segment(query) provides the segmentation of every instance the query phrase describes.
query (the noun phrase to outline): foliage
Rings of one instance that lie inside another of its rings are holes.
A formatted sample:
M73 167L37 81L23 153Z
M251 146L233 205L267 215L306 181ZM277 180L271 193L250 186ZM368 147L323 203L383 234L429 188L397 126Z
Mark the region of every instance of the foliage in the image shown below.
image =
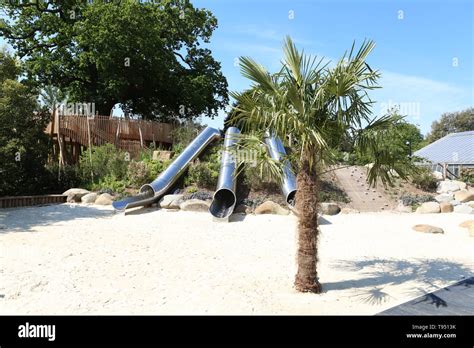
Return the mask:
M474 109L472 107L461 111L442 114L439 121L433 121L431 128L431 132L427 136L428 144L433 142L451 133L461 132L466 131L474 131Z
M425 191L432 192L436 191L438 181L433 175L430 169L425 167L420 167L411 177L411 181L416 187Z
M461 169L459 180L464 182L468 184L474 185L474 168L462 168L462 171Z
M85 182L89 181L93 178L93 182L99 182L107 177L109 181L115 178L118 180L125 180L127 176L127 170L129 162L126 153L116 149L113 144L108 144L100 146L93 147L91 152L92 156L91 157L88 150L82 153L79 163L81 170L81 175Z
M171 134L173 141L173 149L176 153L180 153L184 148L192 142L192 141L199 133L202 129L204 127L197 122L190 121L183 122L173 130Z
M131 161L128 165L127 171L127 175L129 182L132 187L140 187L150 181L150 169L146 162L142 161Z
M319 193L319 202L334 202L349 203L350 201L346 193L331 181L323 180L325 181L321 181Z
M100 178L97 183L93 183L88 186L94 191L101 191L114 192L120 194L124 192L129 185L128 181L124 179L120 179L116 177L112 174L108 174L105 176Z
M401 200L404 206L416 206L426 202L435 201L432 195L417 195L407 194L400 197Z
M61 193L72 187L80 187L83 183L80 170L78 166L74 165L65 165L61 167L61 171L59 174L59 167L58 162L53 162L46 165L46 169L48 173L46 179L48 183L47 188L47 193Z
M0 195L40 194L45 192L48 184L47 180L48 174L45 168L47 160L49 145L49 140L44 131L50 116L37 104L35 92L17 80L20 69L15 58L4 49L0 53L0 172Z
M72 102L94 102L99 114L108 115L115 103L120 103L126 114L137 114L149 119L191 119L203 114L209 117L215 117L219 109L228 104L227 82L221 71L221 65L212 56L212 52L201 45L210 41L213 32L217 26L217 20L209 10L196 8L188 1L176 0L148 1L144 2L133 0L111 1L94 1L73 0L69 1L2 1L2 7L9 20L0 18L0 33L26 62L27 75L30 83L44 86L52 84L68 93Z

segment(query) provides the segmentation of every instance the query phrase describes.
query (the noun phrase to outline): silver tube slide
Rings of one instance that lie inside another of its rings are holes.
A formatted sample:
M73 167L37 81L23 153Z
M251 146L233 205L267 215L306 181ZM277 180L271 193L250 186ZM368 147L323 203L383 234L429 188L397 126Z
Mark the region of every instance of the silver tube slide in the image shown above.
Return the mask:
M296 179L291 169L291 165L286 159L284 162L283 175L283 179L281 183L281 189L286 201L290 206L294 206L295 202L296 190L297 192L296 183ZM278 137L270 136L266 136L265 140L270 156L275 160L279 161L282 157L286 156L286 152L284 147L281 141Z
M226 130L224 144L224 148L221 159L221 166L216 191L213 196L213 200L209 209L210 213L216 218L221 219L227 219L232 213L236 204L236 196L235 192L236 186L236 160L232 152L233 148L238 140L237 138L240 133L239 129L235 127L231 127Z
M152 204L164 195L184 172L192 161L213 141L220 138L220 131L211 127L206 127L162 173L151 183L143 185L140 189L140 193L136 196L128 197L120 201L113 202L113 207L117 210L124 210L130 208Z

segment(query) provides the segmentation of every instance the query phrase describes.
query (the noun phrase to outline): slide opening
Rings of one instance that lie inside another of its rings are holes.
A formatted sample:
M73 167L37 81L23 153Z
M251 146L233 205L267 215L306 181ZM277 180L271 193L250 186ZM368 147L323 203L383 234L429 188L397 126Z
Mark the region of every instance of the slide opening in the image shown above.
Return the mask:
M294 191L289 192L286 198L286 200L287 204L293 207L295 206L296 202L296 190L292 190Z
M236 203L236 197L234 193L230 190L226 189L219 189L215 194L209 210L212 215L217 218L226 218L232 214L234 207Z

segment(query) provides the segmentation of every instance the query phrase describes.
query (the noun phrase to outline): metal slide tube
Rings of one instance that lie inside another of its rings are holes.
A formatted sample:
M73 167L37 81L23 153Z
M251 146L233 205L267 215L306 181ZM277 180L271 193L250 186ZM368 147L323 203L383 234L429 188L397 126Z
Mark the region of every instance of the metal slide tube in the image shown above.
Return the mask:
M113 207L118 210L124 210L130 208L151 204L157 200L166 193L187 168L192 161L213 141L220 138L220 131L211 127L206 127L164 171L152 182L144 185L140 188L140 192L137 196L129 197L113 203Z
M290 163L286 159L284 162L283 175L283 179L281 183L281 189L286 201L288 205L294 206L295 202L295 197L297 189L296 186L296 179L291 169ZM286 156L286 152L284 147L281 141L278 137L270 136L265 137L265 142L268 148L270 156L275 160L279 161L284 156Z
M219 219L227 219L232 213L236 204L236 196L235 192L236 188L236 160L232 153L233 148L238 141L237 137L240 131L237 127L231 127L226 130L224 145L224 150L222 154L220 171L216 191L214 194L212 202L209 211L215 217Z

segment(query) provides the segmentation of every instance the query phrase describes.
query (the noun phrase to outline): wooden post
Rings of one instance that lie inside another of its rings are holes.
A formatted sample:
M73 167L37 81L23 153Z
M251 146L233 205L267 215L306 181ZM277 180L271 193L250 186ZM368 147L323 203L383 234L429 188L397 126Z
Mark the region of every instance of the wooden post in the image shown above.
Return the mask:
M140 145L143 150L143 139L140 123L140 121L138 121L138 125L140 140Z
M87 117L87 124L88 138L89 152L91 167L91 177L92 183L94 179L93 175L92 164L93 166L92 157L91 139L90 125L89 122L89 117Z

